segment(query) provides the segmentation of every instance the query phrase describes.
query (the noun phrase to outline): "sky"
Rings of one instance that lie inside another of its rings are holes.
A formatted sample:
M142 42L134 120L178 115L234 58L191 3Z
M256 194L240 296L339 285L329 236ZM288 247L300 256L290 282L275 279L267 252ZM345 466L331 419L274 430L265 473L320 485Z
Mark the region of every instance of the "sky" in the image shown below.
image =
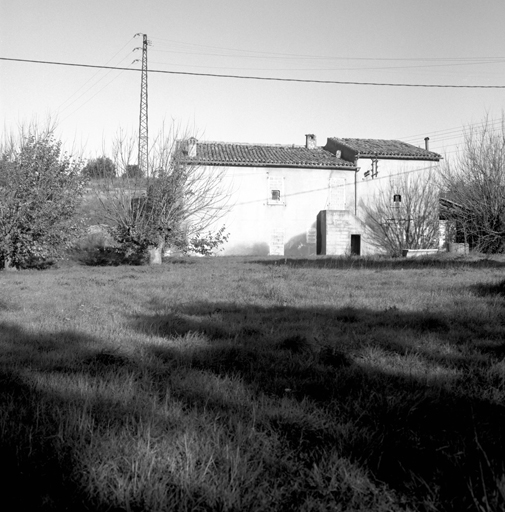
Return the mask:
M314 133L320 146L330 137L398 139L423 147L425 137L430 136L430 149L448 156L460 149L464 126L480 125L486 115L496 129L505 105L505 89L404 87L256 80L158 73L154 70L325 81L424 85L452 85L505 86L505 1L497 0L198 0L0 0L0 57L132 68L125 71L0 60L0 128L5 134L33 122L43 123L50 117L58 121L57 136L92 157L109 151L119 132L138 133L140 98L140 65L142 37L134 34L146 34L151 42L148 51L148 87L149 133L151 138L168 122L191 128L201 140L304 145L306 133Z

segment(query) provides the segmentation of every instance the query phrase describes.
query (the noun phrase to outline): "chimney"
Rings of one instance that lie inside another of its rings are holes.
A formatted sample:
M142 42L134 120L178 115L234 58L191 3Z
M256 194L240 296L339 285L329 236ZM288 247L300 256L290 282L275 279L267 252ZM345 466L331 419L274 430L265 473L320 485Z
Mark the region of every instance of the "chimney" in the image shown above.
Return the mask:
M309 149L315 149L317 145L316 136L313 134L306 134L306 148Z
M425 140L425 148L428 152L429 150L429 137L425 137L424 142Z
M197 153L197 139L193 137L190 137L187 142L187 151L188 157L192 158L196 157Z

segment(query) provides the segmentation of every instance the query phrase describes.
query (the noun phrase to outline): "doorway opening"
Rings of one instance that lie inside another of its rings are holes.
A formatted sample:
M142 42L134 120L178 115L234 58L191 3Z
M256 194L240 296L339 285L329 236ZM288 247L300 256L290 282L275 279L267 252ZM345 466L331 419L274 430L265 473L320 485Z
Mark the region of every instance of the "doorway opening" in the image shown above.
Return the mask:
M362 255L361 254L361 235L355 234L351 234L351 255L358 256Z

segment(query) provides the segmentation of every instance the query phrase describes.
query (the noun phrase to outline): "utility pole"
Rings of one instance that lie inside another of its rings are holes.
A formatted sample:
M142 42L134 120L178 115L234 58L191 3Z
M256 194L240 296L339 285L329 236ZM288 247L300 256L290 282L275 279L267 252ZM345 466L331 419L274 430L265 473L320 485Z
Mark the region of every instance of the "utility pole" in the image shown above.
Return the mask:
M149 177L148 161L148 98L147 75L147 48L151 43L147 38L147 34L137 33L134 37L143 36L143 42L142 47L135 48L135 50L142 50L141 90L140 97L139 131L138 152L138 165L142 173L147 177Z

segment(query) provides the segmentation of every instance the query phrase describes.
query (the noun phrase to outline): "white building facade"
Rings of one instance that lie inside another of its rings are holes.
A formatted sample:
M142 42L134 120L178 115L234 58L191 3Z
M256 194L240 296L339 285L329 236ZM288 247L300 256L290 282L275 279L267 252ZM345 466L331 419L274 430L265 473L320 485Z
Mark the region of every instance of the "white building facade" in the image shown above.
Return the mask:
M227 208L211 228L216 231L224 225L229 236L220 255L243 255L305 257L321 254L336 255L373 253L375 249L367 243L366 228L359 216L359 201L370 193L370 186L363 178L368 162L377 169L377 161L402 162L436 162L439 155L394 140L397 146L381 141L380 146L390 153L379 155L376 147L372 155L362 150L365 139L329 139L324 147L318 147L314 135L307 135L305 146L252 144L198 141L191 139L181 157L184 163L206 167L207 172L220 172L223 190L229 193ZM396 160L392 146L396 147Z

